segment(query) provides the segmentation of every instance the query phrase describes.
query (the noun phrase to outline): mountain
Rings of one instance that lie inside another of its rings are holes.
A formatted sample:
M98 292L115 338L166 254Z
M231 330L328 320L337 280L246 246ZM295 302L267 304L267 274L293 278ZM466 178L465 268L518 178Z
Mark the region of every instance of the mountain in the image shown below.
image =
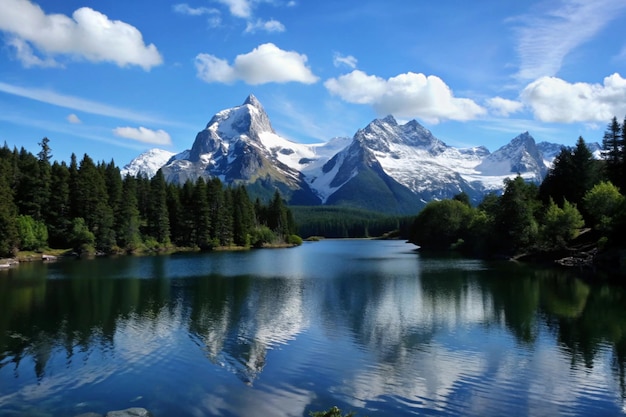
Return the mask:
M216 177L226 184L245 184L258 195L265 197L271 196L277 187L283 196L293 204L305 204L314 205L320 203L319 199L309 187L301 172L284 163L274 153L274 144L286 141L276 134L262 105L254 96L250 95L241 106L221 111L210 120L205 129L198 133L190 150L177 154L162 168L167 181L183 183L187 180L195 181L199 177L209 178Z
M504 179L519 174L530 181L539 182L545 177L548 167L541 149L548 149L548 145L539 146L527 131L491 154L486 147L460 148L448 146L415 120L400 125L392 116L374 120L351 138L339 137L317 144L302 144L289 141L276 133L264 108L254 95L250 95L242 105L218 112L197 135L190 149L172 156L165 162L139 157L128 166L136 167L161 165L167 181L180 183L200 177L209 178L216 177L226 184L245 184L251 195L267 199L277 187L291 205L339 205L391 213L415 213L430 200L450 198L461 192L467 193L473 202L478 203L487 192L502 190Z
M542 153L544 157L544 162L550 167L555 158L565 146L561 144L557 144L548 142L537 142L537 147ZM602 159L602 149L600 144L596 142L586 143L587 147L596 159Z
M525 132L516 137L509 143L486 157L475 169L483 175L493 177L502 177L521 174L525 179L540 183L547 173L548 168L544 162L544 156L537 147L534 138L527 132Z
M150 178L154 176L158 170L168 162L175 153L155 148L143 153L135 158L121 169L122 176L130 175L132 176L136 176L140 173Z

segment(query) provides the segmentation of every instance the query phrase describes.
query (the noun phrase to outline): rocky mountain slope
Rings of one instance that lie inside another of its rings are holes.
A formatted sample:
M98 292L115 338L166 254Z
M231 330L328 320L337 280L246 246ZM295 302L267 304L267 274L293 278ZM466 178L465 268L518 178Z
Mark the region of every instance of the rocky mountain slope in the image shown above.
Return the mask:
M335 138L321 144L302 144L289 141L276 133L261 103L251 94L242 105L221 111L210 120L205 129L199 132L190 149L172 156L163 163L166 154L153 150L139 157L125 167L124 172L134 175L140 172L150 176L156 172L155 167L160 165L167 180L181 183L187 180L216 177L227 184L245 184L252 194L267 198L277 187L291 205L340 205L392 213L415 213L426 203L434 199L448 198L465 191L474 202L479 202L486 193L502 189L504 179L519 174L529 181L540 182L546 175L549 163L560 150L560 145L544 143L539 146L527 131L512 139L510 143L491 153L485 147L459 148L448 146L416 121L400 124L391 116L373 121L350 138Z

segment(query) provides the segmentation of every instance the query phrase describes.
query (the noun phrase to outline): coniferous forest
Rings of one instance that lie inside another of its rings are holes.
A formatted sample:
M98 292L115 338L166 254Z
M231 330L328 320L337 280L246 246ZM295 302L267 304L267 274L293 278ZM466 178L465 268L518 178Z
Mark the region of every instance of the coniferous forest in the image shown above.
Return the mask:
M410 231L410 241L427 250L441 250L456 249L474 256L513 256L523 254L579 255L584 254L580 259L570 259L573 263L588 266L599 260L608 264L609 269L623 271L625 260L621 250L626 246L626 199L623 194L626 189L626 120L622 125L614 117L606 129L603 139L603 159L595 159L581 136L573 148L563 147L557 156L547 176L540 185L526 182L520 177L506 180L503 195L490 194L476 207L470 206L468 197L461 194L450 200L430 202L417 216Z
M259 247L268 244L297 244L302 241L295 234L296 228L291 212L277 191L269 202L251 201L244 186L225 188L219 179L189 181L182 185L166 183L160 171L152 178L127 176L123 178L113 161L96 163L86 154L79 162L73 153L69 165L64 162L51 162L52 154L49 140L43 137L38 155L16 148L12 150L5 144L0 152L0 257L14 256L19 250L36 251L45 248L70 248L79 253L130 253L147 250L155 251L176 247L207 249L223 246Z

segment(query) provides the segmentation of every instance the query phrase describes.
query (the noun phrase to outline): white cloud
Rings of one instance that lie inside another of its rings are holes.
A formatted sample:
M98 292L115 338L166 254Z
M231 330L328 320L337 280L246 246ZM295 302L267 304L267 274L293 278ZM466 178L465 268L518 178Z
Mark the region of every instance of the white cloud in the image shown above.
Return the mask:
M552 76L558 73L563 63L564 58L574 49L592 38L612 20L617 18L626 8L626 3L622 0L562 0L549 3L552 7L536 14L523 16L516 20L522 23L517 32L519 37L517 49L520 59L520 66L517 77L524 80L534 80L543 76Z
M523 106L524 106L522 102L506 99L499 97L495 97L487 100L487 104L494 114L501 116L508 116L513 113L515 113L522 110Z
M113 132L116 136L134 140L144 143L159 145L170 145L172 144L170 135L163 130L159 130L155 131L144 127L135 128L131 127L119 127L113 130Z
M208 54L198 54L195 61L198 77L206 82L212 82L231 83L237 80L242 80L248 84L255 85L273 82L277 83L298 82L308 84L316 83L318 79L306 65L307 57L294 51L284 51L270 42L259 46L247 54L238 55L231 66L227 61Z
M357 65L357 59L353 56L349 55L347 56L343 56L343 55L339 53L335 53L333 59L333 63L335 67L339 67L343 65L347 66L353 69L355 69Z
M234 16L242 18L247 18L251 17L252 12L252 8L251 1L247 0L216 0L225 5L229 8L230 13Z
M17 59L21 62L23 66L27 68L36 67L62 67L62 65L50 57L41 58L36 55L29 44L21 38L13 37L7 41L8 45L15 49Z
M176 13L193 16L199 16L206 15L219 14L218 10L213 8L201 7L194 8L185 3L176 4L171 7Z
M200 16L207 15L209 16L208 20L209 26L213 28L221 26L221 15L220 11L214 8L200 7L194 8L185 3L181 3L179 4L175 4L172 8L174 12L185 15L192 16Z
M140 31L133 26L118 20L110 20L106 15L87 7L77 9L70 17L60 14L47 14L37 5L28 0L1 0L0 5L0 30L11 34L29 47L34 47L49 59L56 55L66 55L76 58L86 59L93 62L112 62L121 67L136 65L148 70L164 61L154 44L145 45ZM18 58L22 59L25 66L34 64L33 59L34 55L23 49L21 56L18 48Z
M531 108L536 118L545 122L571 123L576 122L607 122L614 116L619 118L626 114L626 79L622 78L617 72L603 79L603 84L571 83L555 77L543 77L531 83L525 87L521 94L522 101Z
M72 113L67 116L67 121L72 124L81 124L82 122L79 117L75 114Z
M486 113L486 110L470 99L464 98L456 98L449 87L438 77L410 72L393 77L386 80L376 76L368 75L358 69L348 74L327 80L324 84L331 94L337 95L347 102L372 105L376 112L381 115L392 114L397 117L403 117L412 118L417 117L432 123L437 123L442 120L470 120Z
M276 32L285 32L285 27L282 23L278 21L273 19L266 21L259 19L258 18L256 22L248 22L244 33L254 33L258 31L264 31L269 33Z
M86 113L94 114L104 116L139 122L164 123L163 119L158 119L142 114L137 113L127 109L119 108L84 99L77 97L61 94L48 90L22 87L0 82L0 92L26 98L45 103Z

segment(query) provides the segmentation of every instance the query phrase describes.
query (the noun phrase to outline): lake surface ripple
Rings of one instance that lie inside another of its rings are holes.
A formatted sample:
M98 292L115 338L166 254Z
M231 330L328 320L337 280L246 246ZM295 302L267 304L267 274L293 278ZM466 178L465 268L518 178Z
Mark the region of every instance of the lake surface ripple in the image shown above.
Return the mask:
M128 257L27 264L0 273L0 416L72 416L91 411L100 413L132 407L146 407L156 416L307 416L309 412L337 406L360 416L613 416L626 414L626 295L622 287L591 285L562 270L537 268L511 263L491 263L454 257L430 257L414 252L412 246L400 241L330 240L284 249L145 257Z

